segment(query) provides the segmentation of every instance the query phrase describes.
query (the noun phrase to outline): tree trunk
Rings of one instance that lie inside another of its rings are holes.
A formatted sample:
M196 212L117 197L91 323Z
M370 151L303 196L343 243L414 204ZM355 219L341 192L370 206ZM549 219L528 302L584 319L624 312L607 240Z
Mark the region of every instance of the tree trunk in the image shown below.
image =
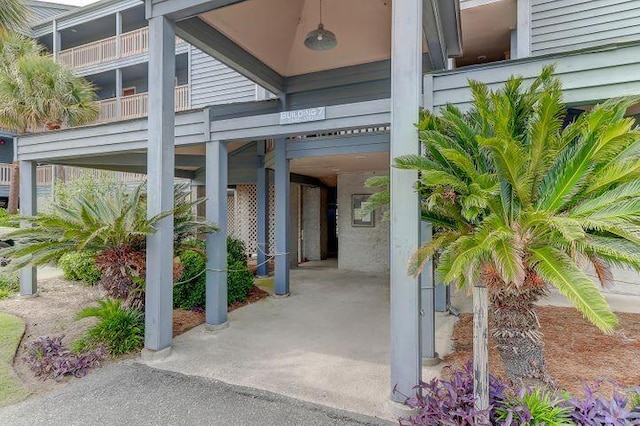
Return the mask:
M474 384L474 403L476 411L475 424L480 425L489 424L488 412L489 404L489 368L488 345L488 303L487 288L482 285L476 285L473 289L473 362Z
M545 292L545 283L533 271L529 270L522 285L506 284L494 276L484 281L488 284L492 315L492 335L503 362L506 374L515 385L534 386L553 382L547 372L544 356L544 346L539 323L534 304Z
M9 194L7 210L8 214L14 214L18 213L19 195L19 162L15 161L12 163L12 167L10 177Z

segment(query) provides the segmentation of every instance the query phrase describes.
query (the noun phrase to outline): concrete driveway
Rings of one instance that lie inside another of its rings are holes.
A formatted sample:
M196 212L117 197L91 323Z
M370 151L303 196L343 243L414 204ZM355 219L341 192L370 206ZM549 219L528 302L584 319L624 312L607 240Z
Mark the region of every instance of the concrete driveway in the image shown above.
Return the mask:
M202 378L189 377L175 373L157 370L138 364L120 362L90 373L86 378L72 381L69 385L43 396L32 398L22 403L0 409L0 426L89 426L108 425L165 426L198 425L304 426L340 425L353 426L386 424L379 420L303 402L262 391L234 386Z
M201 326L175 338L171 354L165 359L147 363L156 368L220 380L228 383L256 388L340 409L388 419L393 418L387 409L389 387L389 277L339 270L324 262L311 262L291 272L291 296L283 299L269 298L232 312L229 318L229 328L214 332L207 332ZM439 353L444 355L449 349L450 331L455 319L448 316L438 317ZM440 366L430 370L425 368L424 374L425 380L439 373Z

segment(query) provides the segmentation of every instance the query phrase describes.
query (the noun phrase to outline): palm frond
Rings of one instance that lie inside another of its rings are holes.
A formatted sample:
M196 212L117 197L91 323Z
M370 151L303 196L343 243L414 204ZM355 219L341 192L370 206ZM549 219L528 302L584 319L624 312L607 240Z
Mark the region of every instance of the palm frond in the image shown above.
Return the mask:
M551 247L531 248L533 266L538 274L547 282L555 287L592 323L606 333L611 333L618 322L601 292L597 288L592 280L565 254L558 250Z

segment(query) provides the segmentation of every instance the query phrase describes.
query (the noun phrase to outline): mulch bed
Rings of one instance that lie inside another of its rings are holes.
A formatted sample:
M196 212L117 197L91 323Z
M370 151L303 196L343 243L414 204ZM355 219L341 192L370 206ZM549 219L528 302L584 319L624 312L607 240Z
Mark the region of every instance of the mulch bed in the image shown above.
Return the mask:
M205 322L205 312L202 310L193 310L175 309L173 313L173 333L174 337L183 333ZM250 291L248 295L247 301L234 303L228 307L228 312L258 301L269 296L269 293L266 292L255 286Z
M548 370L560 387L574 394L582 394L583 384L606 380L612 380L625 387L640 385L640 314L617 313L620 323L614 335L605 335L583 318L581 314L572 308L558 307L538 307L537 311L543 331ZM455 368L463 366L472 358L472 314L462 314L453 331L454 352L445 358L445 362ZM499 355L492 340L490 340L490 370L493 375L504 378L504 373Z

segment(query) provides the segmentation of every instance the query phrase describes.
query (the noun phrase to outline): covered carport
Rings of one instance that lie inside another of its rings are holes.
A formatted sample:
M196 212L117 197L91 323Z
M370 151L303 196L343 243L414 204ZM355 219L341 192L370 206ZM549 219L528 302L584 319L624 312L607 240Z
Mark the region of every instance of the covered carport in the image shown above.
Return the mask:
M259 194L264 194L265 164L275 169L275 294L283 297L290 293L288 220L291 161L312 157L385 153L389 159L400 155L420 153L415 125L422 100L422 70L445 68L447 57L460 53L457 0L411 0L390 2L362 0L334 3L332 12L325 8L325 21L339 36L338 47L329 51L310 51L303 46L301 36L316 25L318 1L306 0L265 2L261 0L146 0L146 10L149 21L149 118L87 127L25 137L18 141L17 156L21 163L22 214L35 214L34 170L36 162L84 165L129 171L145 171L148 175L148 214L152 216L173 208L173 176L195 177L205 161L206 217L225 230L227 186L234 167L233 150L240 144L261 140L255 168ZM414 172L390 169L392 190L389 243L390 287L390 390L394 400L402 402L421 378L420 289L417 279L406 274L407 261L419 244L420 232L418 197L412 188L417 176ZM177 35L274 93L274 99L174 114L175 45ZM172 217L165 218L147 242L146 349L157 356L167 353L172 343ZM207 329L216 330L227 326L225 232L207 236ZM25 269L22 276L23 293L35 292L35 270ZM204 156L189 152L188 146L204 146ZM352 129L369 129L362 133L348 134ZM273 141L273 151L267 151L267 141Z

